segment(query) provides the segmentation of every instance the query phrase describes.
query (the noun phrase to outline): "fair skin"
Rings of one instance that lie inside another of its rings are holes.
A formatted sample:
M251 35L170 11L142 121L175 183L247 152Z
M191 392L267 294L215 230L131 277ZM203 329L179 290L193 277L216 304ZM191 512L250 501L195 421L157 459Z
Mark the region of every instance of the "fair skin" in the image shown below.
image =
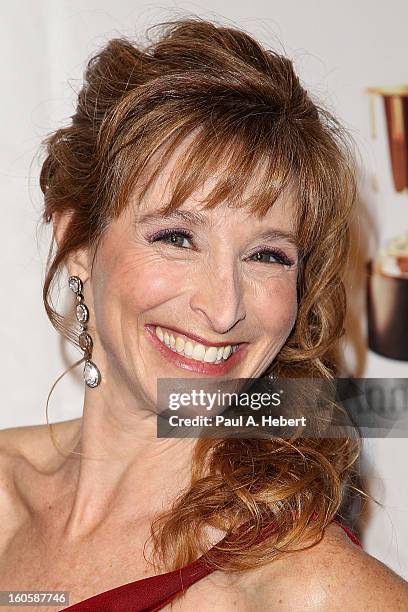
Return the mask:
M180 329L186 337L195 333L209 343L245 343L245 352L228 373L229 378L259 377L283 346L296 320L297 247L283 235L261 239L261 233L275 228L288 235L294 233L294 201L289 194L277 201L264 218L258 219L244 211L223 206L203 212L197 196L188 199L179 210L205 214L206 225L196 225L183 219L142 220L146 214L154 213L165 201L168 176L177 160L175 156L143 202L134 197L121 217L111 223L100 245L91 277L89 252L76 252L67 262L68 274L79 276L84 283L85 302L90 311L89 330L95 343L92 358L102 372L102 382L96 389L85 388L83 418L56 424L57 443L82 455L57 453L45 425L0 431L2 492L0 510L3 527L0 542L0 589L69 589L71 604L111 588L155 573L143 557L143 546L150 535L150 524L188 485L194 439L156 439L156 383L158 378L195 378L208 376L183 368L163 353L147 332L146 325ZM216 572L191 587L172 609L186 611L199 607L200 611L255 610L408 610L407 584L380 563L353 545L337 525L327 527L323 540L313 548L236 577ZM154 242L151 236L164 228L185 228L193 234L192 242L179 236L176 247L169 239ZM266 248L283 252L293 264L285 265L274 256L265 254L260 262L254 256ZM55 237L59 243L65 230L67 217L54 218ZM223 534L209 529L209 537L215 543Z

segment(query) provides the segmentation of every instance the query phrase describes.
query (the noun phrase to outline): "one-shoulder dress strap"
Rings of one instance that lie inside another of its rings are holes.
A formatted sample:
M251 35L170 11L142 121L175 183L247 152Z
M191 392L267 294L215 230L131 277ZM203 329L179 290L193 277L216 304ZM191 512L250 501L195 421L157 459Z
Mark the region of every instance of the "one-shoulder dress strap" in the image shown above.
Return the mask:
M81 612L155 612L160 610L180 593L192 585L213 572L214 568L206 564L203 556L180 569L128 583L96 595L64 609L64 611ZM363 546L351 529L338 519L332 520L340 526L354 543L361 547Z
M64 611L87 612L155 612L161 609L179 593L214 571L214 569L205 564L201 557L195 561L181 569L135 581L106 591L63 609Z
M360 547L363 548L362 544L356 534L346 525L338 519L334 519L333 522L337 523L345 532L349 537L352 541L354 543Z

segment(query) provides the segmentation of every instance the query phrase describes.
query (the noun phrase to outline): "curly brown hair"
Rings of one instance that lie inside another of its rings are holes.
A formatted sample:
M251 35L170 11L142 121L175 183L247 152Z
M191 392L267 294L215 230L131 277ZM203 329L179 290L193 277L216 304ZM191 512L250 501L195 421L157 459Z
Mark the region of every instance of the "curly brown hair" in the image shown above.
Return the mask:
M160 150L160 155L139 196L152 184L178 145L190 134L195 134L179 166L170 201L160 212L176 209L214 173L219 177L204 206L210 209L227 200L231 206L245 207L262 217L285 190L295 185L297 234L302 265L298 280L298 317L289 338L265 373L285 377L334 378L346 307L343 277L349 250L349 223L356 192L355 165L351 137L330 112L314 101L301 84L290 59L264 47L244 31L194 17L159 24L159 37L143 46L125 37L112 39L88 62L76 110L69 125L55 131L44 140L46 155L39 178L45 201L43 220L48 224L55 214L70 211L70 224L55 254L51 243L43 292L45 308L53 326L78 347L78 333L67 325L51 303L52 286L67 257L79 248L96 249L111 220L122 214L135 187L140 185L153 155ZM207 558L222 570L246 569L264 563L302 545L312 535L316 541L339 510L347 488L354 488L355 463L360 453L360 440L355 438L275 439L200 439L196 442L190 487L176 499L170 510L151 525L158 560L170 570L191 562L205 547L204 526L209 525L225 530L227 537ZM243 202L242 195L254 172L260 175L251 197ZM267 539L257 540L260 532L273 526ZM247 525L237 538L232 537L241 524Z

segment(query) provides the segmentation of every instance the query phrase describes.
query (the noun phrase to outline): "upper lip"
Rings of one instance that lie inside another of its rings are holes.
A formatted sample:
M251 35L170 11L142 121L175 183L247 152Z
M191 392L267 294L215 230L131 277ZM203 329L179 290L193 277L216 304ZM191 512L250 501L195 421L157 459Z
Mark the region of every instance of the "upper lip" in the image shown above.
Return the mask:
M189 337L197 342L209 347L212 346L217 347L230 345L232 346L242 344L242 342L210 342L201 337L196 334L190 332L184 331L176 327L167 325L162 325L158 323L154 323L147 326L154 328L158 326L183 335Z

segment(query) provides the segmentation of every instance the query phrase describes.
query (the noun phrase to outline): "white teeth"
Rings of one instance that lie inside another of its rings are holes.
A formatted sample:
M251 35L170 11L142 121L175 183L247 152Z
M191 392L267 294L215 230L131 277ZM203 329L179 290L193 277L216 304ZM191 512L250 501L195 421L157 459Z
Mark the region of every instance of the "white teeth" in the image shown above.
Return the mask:
M185 343L183 339L179 337L176 337L176 351L180 353L184 351L184 349Z
M209 347L208 349L207 347L204 357L204 361L210 363L212 363L216 361L217 357L217 353L218 351L216 347Z
M191 356L193 352L193 347L194 349L192 342L188 341L185 344L184 349L184 353L187 357L191 357Z
M226 359L228 358L232 351L232 349L231 345L226 345L228 346L224 347L223 354L223 358Z
M156 326L155 331L159 340L165 344L175 352L184 354L186 356L207 363L219 363L226 360L233 353L238 349L238 345L233 346L229 345L218 347L211 346L207 347L199 343L195 343L188 340L187 341L166 331L163 332L162 327Z
M201 360L201 362L204 358L205 352L205 347L201 344L196 344L194 347L192 355L192 358L197 360Z

